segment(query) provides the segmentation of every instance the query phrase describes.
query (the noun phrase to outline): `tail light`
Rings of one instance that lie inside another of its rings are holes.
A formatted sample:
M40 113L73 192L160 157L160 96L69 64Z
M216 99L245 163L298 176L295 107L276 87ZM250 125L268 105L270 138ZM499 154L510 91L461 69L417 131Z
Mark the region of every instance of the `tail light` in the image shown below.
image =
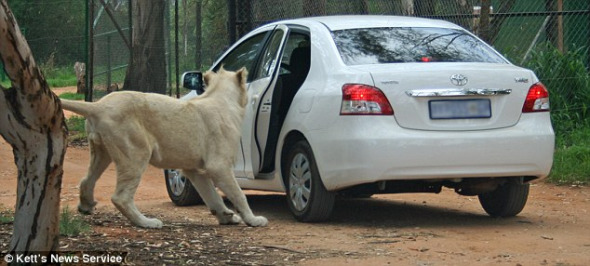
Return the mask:
M360 84L345 84L342 88L343 95L342 98L341 115L393 115L393 110L388 100L382 91L378 88L372 86Z
M525 103L524 103L522 111L523 113L536 112L550 111L549 95L548 91L545 86L541 83L536 83L531 86L526 97Z

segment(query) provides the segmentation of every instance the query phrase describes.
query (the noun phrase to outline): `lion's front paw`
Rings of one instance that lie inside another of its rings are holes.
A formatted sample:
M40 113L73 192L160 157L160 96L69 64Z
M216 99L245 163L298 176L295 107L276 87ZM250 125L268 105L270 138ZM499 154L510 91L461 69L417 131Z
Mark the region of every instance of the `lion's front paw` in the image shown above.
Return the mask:
M158 219L154 218L150 218L146 219L137 224L137 226L145 228L162 228L163 224L163 222Z
M263 227L268 225L268 219L262 216L255 216L255 217L246 222L246 223L248 226L257 227Z

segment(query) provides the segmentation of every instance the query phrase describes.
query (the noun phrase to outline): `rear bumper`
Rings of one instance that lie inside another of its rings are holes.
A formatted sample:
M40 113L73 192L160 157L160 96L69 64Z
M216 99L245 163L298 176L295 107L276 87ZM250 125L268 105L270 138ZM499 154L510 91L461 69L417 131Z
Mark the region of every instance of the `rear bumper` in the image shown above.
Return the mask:
M543 179L549 174L553 162L554 134L548 113L523 114L520 120L515 126L490 130L460 131L429 131L404 129L398 126L393 117L366 116L362 117L341 117L329 128L315 131L309 135L311 144L323 182L328 190L336 190L360 184L389 180L442 179L459 178L527 176Z

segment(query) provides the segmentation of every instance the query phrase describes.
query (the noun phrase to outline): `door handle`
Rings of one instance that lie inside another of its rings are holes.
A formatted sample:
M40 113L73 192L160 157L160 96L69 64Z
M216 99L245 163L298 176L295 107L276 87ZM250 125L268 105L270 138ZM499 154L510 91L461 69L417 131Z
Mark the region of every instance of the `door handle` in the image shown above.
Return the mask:
M253 95L251 102L251 108L254 109L256 108L256 103L258 102L259 96L260 95Z

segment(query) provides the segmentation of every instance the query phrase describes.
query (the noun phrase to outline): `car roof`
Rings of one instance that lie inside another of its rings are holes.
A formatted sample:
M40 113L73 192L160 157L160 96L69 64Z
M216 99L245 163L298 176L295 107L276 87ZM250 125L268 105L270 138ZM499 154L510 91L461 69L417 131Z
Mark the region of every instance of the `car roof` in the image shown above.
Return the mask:
M346 29L363 28L401 27L430 27L462 29L461 27L448 21L432 19L404 16L371 15L344 15L342 16L330 16L310 17L287 20L276 22L282 24L297 24L320 23L326 26L329 30L333 31Z

